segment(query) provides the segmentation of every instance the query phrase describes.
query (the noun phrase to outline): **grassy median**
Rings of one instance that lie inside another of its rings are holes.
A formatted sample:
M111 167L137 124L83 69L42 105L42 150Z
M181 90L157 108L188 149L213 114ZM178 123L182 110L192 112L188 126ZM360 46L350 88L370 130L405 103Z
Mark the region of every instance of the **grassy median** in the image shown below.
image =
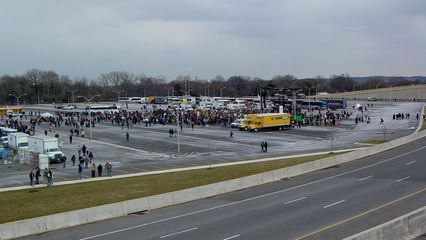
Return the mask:
M189 188L213 183L237 178L291 166L335 155L336 153L322 155L296 158L264 162L207 169L195 170L171 173L136 177L104 181L77 184L53 187L49 188L42 188L35 190L24 190L0 193L0 223L4 223L69 211L133 199Z

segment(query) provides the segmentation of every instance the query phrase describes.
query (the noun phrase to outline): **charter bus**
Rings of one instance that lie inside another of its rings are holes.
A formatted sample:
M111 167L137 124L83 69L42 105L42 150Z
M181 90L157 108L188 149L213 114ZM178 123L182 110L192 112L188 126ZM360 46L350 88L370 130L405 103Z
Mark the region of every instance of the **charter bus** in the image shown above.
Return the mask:
M130 98L128 97L120 97L119 96L118 103L123 104L124 104L128 103Z
M87 105L86 110L90 110L90 112L99 113L105 113L109 114L118 112L120 110L120 106L114 105L91 105L93 106L88 106Z

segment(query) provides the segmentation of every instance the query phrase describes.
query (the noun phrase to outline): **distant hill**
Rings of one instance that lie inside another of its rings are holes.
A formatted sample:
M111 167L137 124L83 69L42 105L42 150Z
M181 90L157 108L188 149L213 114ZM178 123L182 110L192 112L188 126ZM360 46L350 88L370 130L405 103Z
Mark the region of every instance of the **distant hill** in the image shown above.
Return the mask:
M352 77L352 79L359 82L363 82L371 78L381 79L382 80L387 81L393 76L368 76L364 77ZM419 83L426 83L426 76L411 76L407 77L403 77L411 81Z

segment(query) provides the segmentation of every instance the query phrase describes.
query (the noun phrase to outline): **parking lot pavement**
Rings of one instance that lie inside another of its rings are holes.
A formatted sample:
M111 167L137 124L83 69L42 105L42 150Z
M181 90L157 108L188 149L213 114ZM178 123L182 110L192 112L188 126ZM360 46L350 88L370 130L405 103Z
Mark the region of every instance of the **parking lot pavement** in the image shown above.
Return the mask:
M96 124L93 129L93 140L86 139L90 134L90 130L85 128L86 138L73 137L73 143L69 144L69 127L62 126L55 128L47 134L54 136L55 132L59 133L61 146L68 159L66 169L60 164L53 165L56 180L60 181L77 179L77 166L72 166L70 159L73 154L78 155L77 149L84 144L94 153L94 163L104 165L106 161L112 162L114 174L122 174L167 169L179 167L202 165L246 160L328 150L361 147L357 142L378 139L391 140L412 133L419 123L415 118L415 113L420 112L422 104L418 103L379 103L375 102L373 107L369 107L366 113L371 119L370 125L364 122L355 124L353 120L345 120L337 127L306 127L280 131L257 132L257 133L234 130L234 138L229 138L230 129L213 126L205 127L197 126L193 129L184 126L179 138L181 152L178 153L177 137L169 137L168 130L172 128L176 129L176 125L154 125L150 127L143 125L136 125L129 129L113 126L109 123ZM29 165L0 165L0 187L28 184ZM412 117L408 120L392 120L392 114L397 112L411 113ZM261 141L267 141L269 146L268 153L261 153L260 148ZM45 123L37 127L38 135L48 128ZM84 169L85 178L90 177L90 170ZM385 125L379 124L380 118L385 118ZM126 132L130 134L130 140L126 141ZM348 102L348 106L354 105L359 102ZM43 107L42 112L47 111L48 107ZM361 102L362 106L370 103Z

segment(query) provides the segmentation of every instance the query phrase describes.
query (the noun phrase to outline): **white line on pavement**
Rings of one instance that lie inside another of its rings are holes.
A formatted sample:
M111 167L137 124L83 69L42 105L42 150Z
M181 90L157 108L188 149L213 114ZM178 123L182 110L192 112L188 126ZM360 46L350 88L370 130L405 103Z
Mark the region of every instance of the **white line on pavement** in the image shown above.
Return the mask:
M193 228L181 231L166 235L159 237L161 238L165 238L176 235L187 232L195 230L196 230L200 227L197 227Z
M331 207L338 204L345 202L347 200L342 200L337 202L336 202L323 207L324 209L327 208Z
M229 237L222 240L228 240L236 238L240 236L241 235L236 235Z
M288 204L296 202L307 198L308 197L303 197L293 200L283 203L284 204Z
M359 181L363 181L373 177L373 175L372 177L371 175L360 179L357 180Z
M411 162L407 162L406 165L409 165L416 162L417 161L409 161Z
M401 154L376 163L352 170L314 181L306 183L292 187L268 193L237 201L204 209L187 213L185 214L179 215L154 221L117 230L104 233L83 238L78 240L86 240L96 238L130 230L150 225L180 218L210 211L227 207L254 200L259 199L270 196L300 188L329 180L355 172L356 172L375 166L385 163L398 158L421 150L426 148L424 145L423 147Z
M119 170L115 169L114 171L126 174L129 174L130 172L122 170Z
M411 177L409 176L396 180L396 182L400 182L405 180Z

